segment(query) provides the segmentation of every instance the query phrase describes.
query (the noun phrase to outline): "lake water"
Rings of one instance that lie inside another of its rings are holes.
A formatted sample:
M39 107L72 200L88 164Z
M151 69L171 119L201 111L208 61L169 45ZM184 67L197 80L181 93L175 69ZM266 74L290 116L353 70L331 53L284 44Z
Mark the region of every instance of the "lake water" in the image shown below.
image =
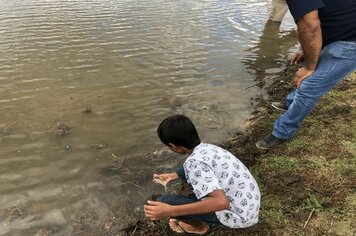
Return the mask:
M152 184L151 177L154 172L170 171L183 159L167 153L156 135L156 128L162 119L172 114L183 114L193 119L203 141L216 143L228 139L238 130L243 130L245 120L250 117L252 109L250 98L263 92L254 85L256 76L269 77L281 67L283 55L295 44L293 32L294 24L289 15L280 28L274 24L266 24L271 1L259 0L209 0L203 1L181 0L176 1L162 0L66 1L56 0L0 0L0 235L38 235L49 227L54 235L78 235L83 233L74 226L93 216L84 223L100 225L113 209L122 206L122 212L136 210L152 194L163 192L161 188Z

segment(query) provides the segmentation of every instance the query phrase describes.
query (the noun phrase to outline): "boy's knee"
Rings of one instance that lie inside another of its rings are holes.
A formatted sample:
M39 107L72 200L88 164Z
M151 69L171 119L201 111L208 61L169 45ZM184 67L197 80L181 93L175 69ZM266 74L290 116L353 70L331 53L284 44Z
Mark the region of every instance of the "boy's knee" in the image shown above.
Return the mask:
M174 195L170 194L162 196L160 196L160 197L156 199L156 201L168 204L172 204L174 200L172 200L176 197Z

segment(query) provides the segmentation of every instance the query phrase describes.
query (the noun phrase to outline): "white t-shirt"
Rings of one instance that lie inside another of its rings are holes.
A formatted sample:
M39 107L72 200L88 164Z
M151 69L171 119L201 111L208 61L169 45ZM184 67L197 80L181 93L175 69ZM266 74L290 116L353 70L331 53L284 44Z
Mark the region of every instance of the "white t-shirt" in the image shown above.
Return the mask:
M244 164L229 152L217 146L210 144L202 143L195 147L193 152L186 160L183 165L187 181L193 188L195 194L198 199L202 199L215 190L222 189L230 202L229 209L215 212L220 222L224 225L231 228L243 228L251 226L257 223L258 219L260 203L260 193L259 188L254 178Z

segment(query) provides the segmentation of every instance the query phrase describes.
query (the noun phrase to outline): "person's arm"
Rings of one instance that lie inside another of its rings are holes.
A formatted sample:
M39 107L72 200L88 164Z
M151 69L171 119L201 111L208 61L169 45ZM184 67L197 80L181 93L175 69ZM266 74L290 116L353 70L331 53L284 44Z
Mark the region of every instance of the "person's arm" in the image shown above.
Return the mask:
M309 70L315 70L317 65L322 45L322 39L321 28L318 13L318 9L313 11L306 14L301 18L297 21L298 31L298 37L301 44L301 47L303 51L305 64L304 66Z
M156 220L168 217L175 217L179 216L188 215L202 214L214 212L226 209L229 207L229 201L226 196L223 190L216 190L210 193L209 193L207 198L203 200L193 203L181 205L171 205L160 202L148 201L149 205L145 205L144 208L145 215L152 220Z
M304 65L296 74L293 80L294 86L298 88L303 80L313 73L317 65L319 59L320 53L322 46L322 33L317 9L306 14L300 18L297 22L298 33L298 37L300 42L303 53L304 61Z
M291 57L290 61L290 65L296 64L303 60L304 58L302 49L301 48Z

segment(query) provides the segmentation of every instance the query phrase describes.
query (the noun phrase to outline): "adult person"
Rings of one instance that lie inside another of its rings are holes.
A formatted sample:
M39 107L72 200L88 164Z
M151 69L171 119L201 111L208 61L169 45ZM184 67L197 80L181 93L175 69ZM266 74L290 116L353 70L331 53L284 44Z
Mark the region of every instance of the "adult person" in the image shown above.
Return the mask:
M293 83L295 90L288 94L285 103L272 103L275 108L287 110L274 124L272 133L267 137L257 142L256 146L261 149L269 149L274 147L293 137L304 119L313 108L319 99L350 73L356 70L356 0L316 0L312 1L308 0L287 0L288 7L297 25L298 36L301 46L301 50L296 53L290 62L296 63L304 59L304 66L298 70L294 76Z
M282 22L282 21L288 10L288 6L286 2L286 0L272 0L272 4L270 12L270 20L274 21L275 22Z

